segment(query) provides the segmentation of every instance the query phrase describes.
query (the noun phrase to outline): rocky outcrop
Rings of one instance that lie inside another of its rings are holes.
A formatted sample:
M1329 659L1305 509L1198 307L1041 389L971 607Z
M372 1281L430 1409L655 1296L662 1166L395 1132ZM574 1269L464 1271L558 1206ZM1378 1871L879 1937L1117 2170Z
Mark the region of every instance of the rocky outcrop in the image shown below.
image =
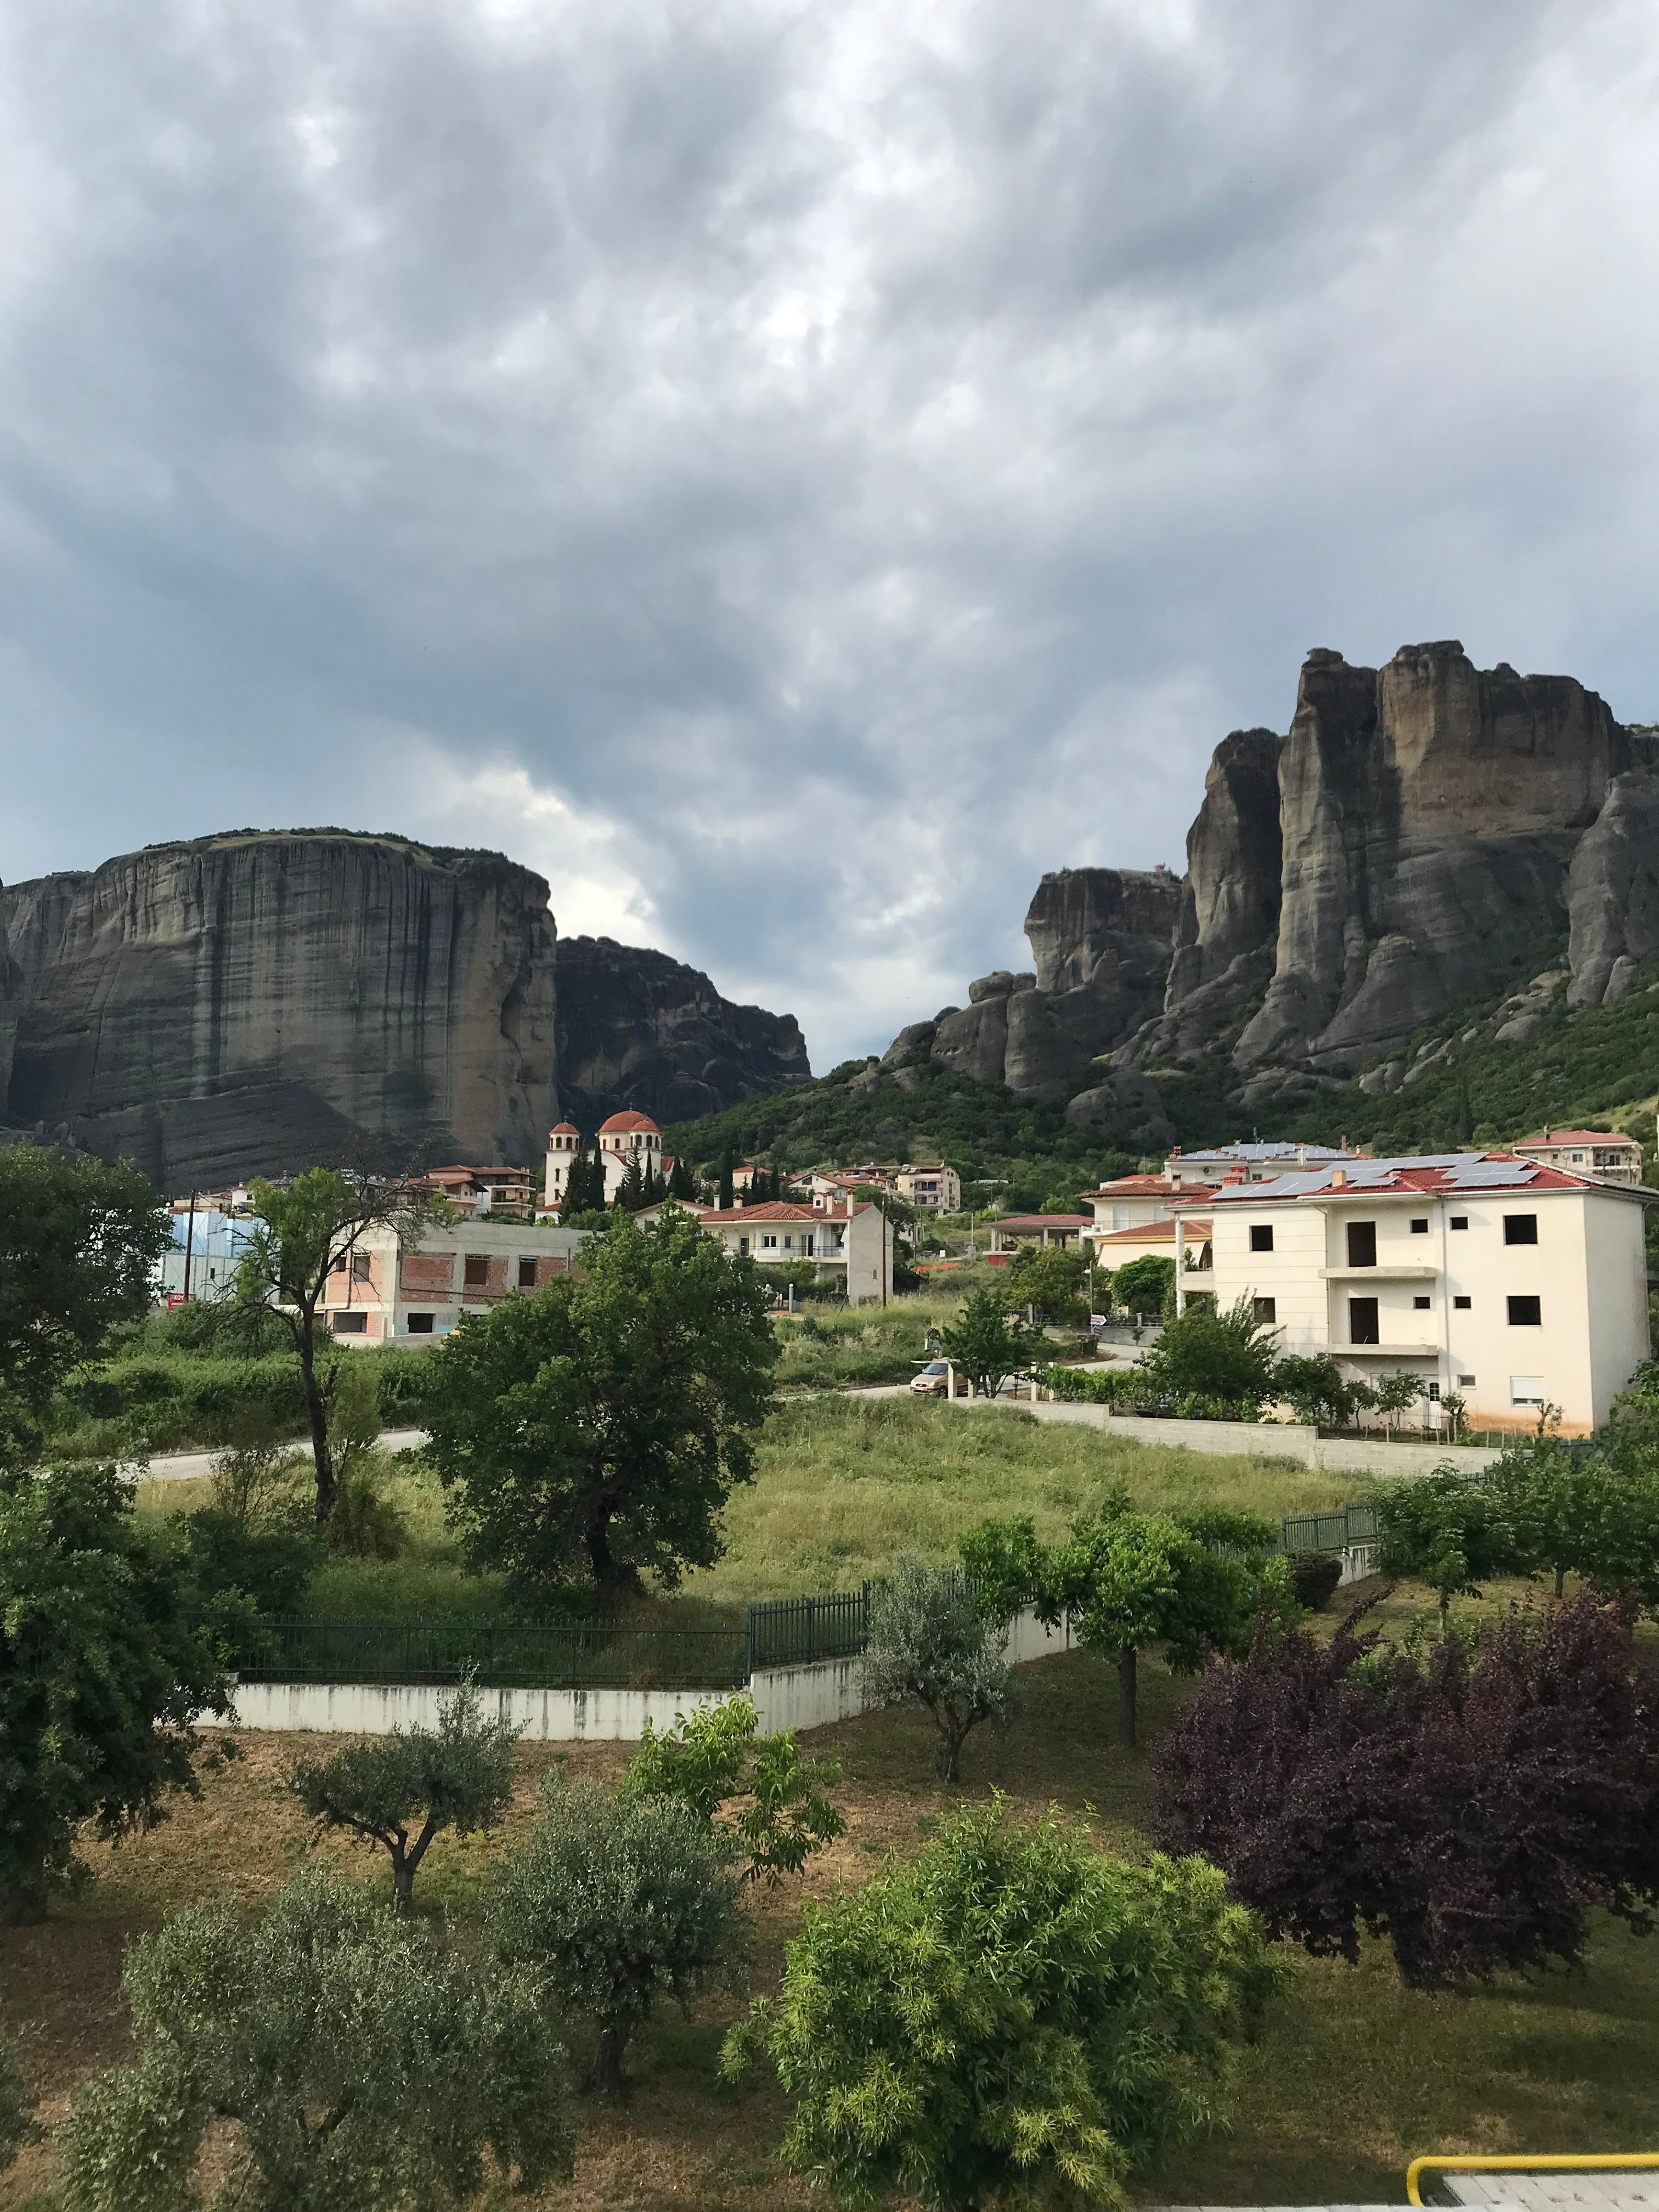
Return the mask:
M586 1129L623 1106L647 1112L661 1123L695 1118L811 1077L805 1043L794 1018L726 1001L705 975L656 951L624 946L605 937L561 939L556 953L559 1088L564 1111Z
M559 945L544 879L499 855L332 831L247 832L153 848L84 872L0 888L0 1118L62 1129L90 1152L131 1156L165 1188L176 1190L326 1162L532 1164L560 1112L560 1041L569 1054L571 1107L596 1115L629 1104L665 1118L726 1105L809 1071L794 1021L726 1003L704 977L659 954L584 939Z
M1613 778L1599 816L1578 843L1567 875L1567 902L1570 927L1568 1003L1575 1008L1596 1006L1624 996L1635 981L1637 963L1659 952L1659 775L1643 767Z

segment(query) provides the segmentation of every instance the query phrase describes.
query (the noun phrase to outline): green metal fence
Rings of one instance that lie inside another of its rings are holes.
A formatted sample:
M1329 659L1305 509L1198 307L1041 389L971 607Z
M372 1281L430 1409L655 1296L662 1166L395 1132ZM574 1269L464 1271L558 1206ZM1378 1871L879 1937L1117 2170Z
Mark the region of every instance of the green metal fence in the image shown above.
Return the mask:
M301 1681L447 1685L471 1674L485 1686L558 1688L710 1687L740 1685L749 1678L748 1643L740 1628L641 1627L598 1621L550 1626L449 1620L413 1623L334 1623L277 1620L258 1623L234 1657L234 1668L244 1681Z
M1355 1545L1376 1541L1379 1533L1376 1508L1367 1504L1350 1504L1328 1511L1285 1516L1281 1522L1280 1548L1285 1552L1336 1552Z

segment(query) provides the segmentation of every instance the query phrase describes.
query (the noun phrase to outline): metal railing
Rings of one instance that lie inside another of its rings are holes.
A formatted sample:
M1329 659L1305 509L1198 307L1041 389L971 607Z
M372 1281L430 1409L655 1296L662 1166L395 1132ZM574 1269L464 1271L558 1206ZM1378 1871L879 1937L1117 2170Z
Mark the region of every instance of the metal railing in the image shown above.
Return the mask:
M754 1603L747 1609L747 1646L750 1669L809 1663L825 1659L857 1656L867 1643L872 1584L866 1581L859 1591Z
M1337 1552L1355 1545L1376 1541L1380 1533L1376 1507L1368 1504L1349 1504L1331 1510L1283 1516L1280 1526L1280 1548L1285 1552Z
M447 1620L415 1623L325 1622L274 1619L255 1624L233 1657L233 1668L245 1682L306 1681L447 1685L470 1674L483 1686L557 1688L737 1686L749 1679L748 1642L740 1627L643 1627L597 1620L553 1626Z

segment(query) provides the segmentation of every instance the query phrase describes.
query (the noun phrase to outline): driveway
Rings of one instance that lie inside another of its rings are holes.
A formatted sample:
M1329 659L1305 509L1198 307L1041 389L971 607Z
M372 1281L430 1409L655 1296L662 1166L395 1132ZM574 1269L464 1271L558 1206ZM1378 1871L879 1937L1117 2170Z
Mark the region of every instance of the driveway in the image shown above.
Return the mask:
M140 1480L187 1480L210 1474L217 1454L216 1450L198 1450L157 1455L147 1462L134 1462L125 1464L120 1472ZM427 1432L414 1427L384 1431L378 1440L381 1449L392 1451L419 1446L427 1441ZM309 1441L295 1439L294 1449L310 1452Z

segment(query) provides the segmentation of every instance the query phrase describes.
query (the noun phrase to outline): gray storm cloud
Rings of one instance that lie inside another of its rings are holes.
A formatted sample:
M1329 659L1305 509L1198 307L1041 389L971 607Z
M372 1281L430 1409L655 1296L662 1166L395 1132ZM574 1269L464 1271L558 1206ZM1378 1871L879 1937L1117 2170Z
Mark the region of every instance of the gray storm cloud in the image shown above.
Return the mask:
M1210 746L1231 726L1286 720L1298 658L1314 642L1376 657L1407 637L1460 635L1479 658L1575 672L1633 720L1659 715L1652 605L1657 30L1645 7L1306 1L666 6L277 0L246 10L180 0L13 0L0 27L5 228L0 235L0 878L90 863L140 842L248 823L333 822L500 846L548 872L561 925L656 942L710 969L724 989L799 1013L818 1066L873 1045L1011 956L1035 876L1068 862L1176 863Z

